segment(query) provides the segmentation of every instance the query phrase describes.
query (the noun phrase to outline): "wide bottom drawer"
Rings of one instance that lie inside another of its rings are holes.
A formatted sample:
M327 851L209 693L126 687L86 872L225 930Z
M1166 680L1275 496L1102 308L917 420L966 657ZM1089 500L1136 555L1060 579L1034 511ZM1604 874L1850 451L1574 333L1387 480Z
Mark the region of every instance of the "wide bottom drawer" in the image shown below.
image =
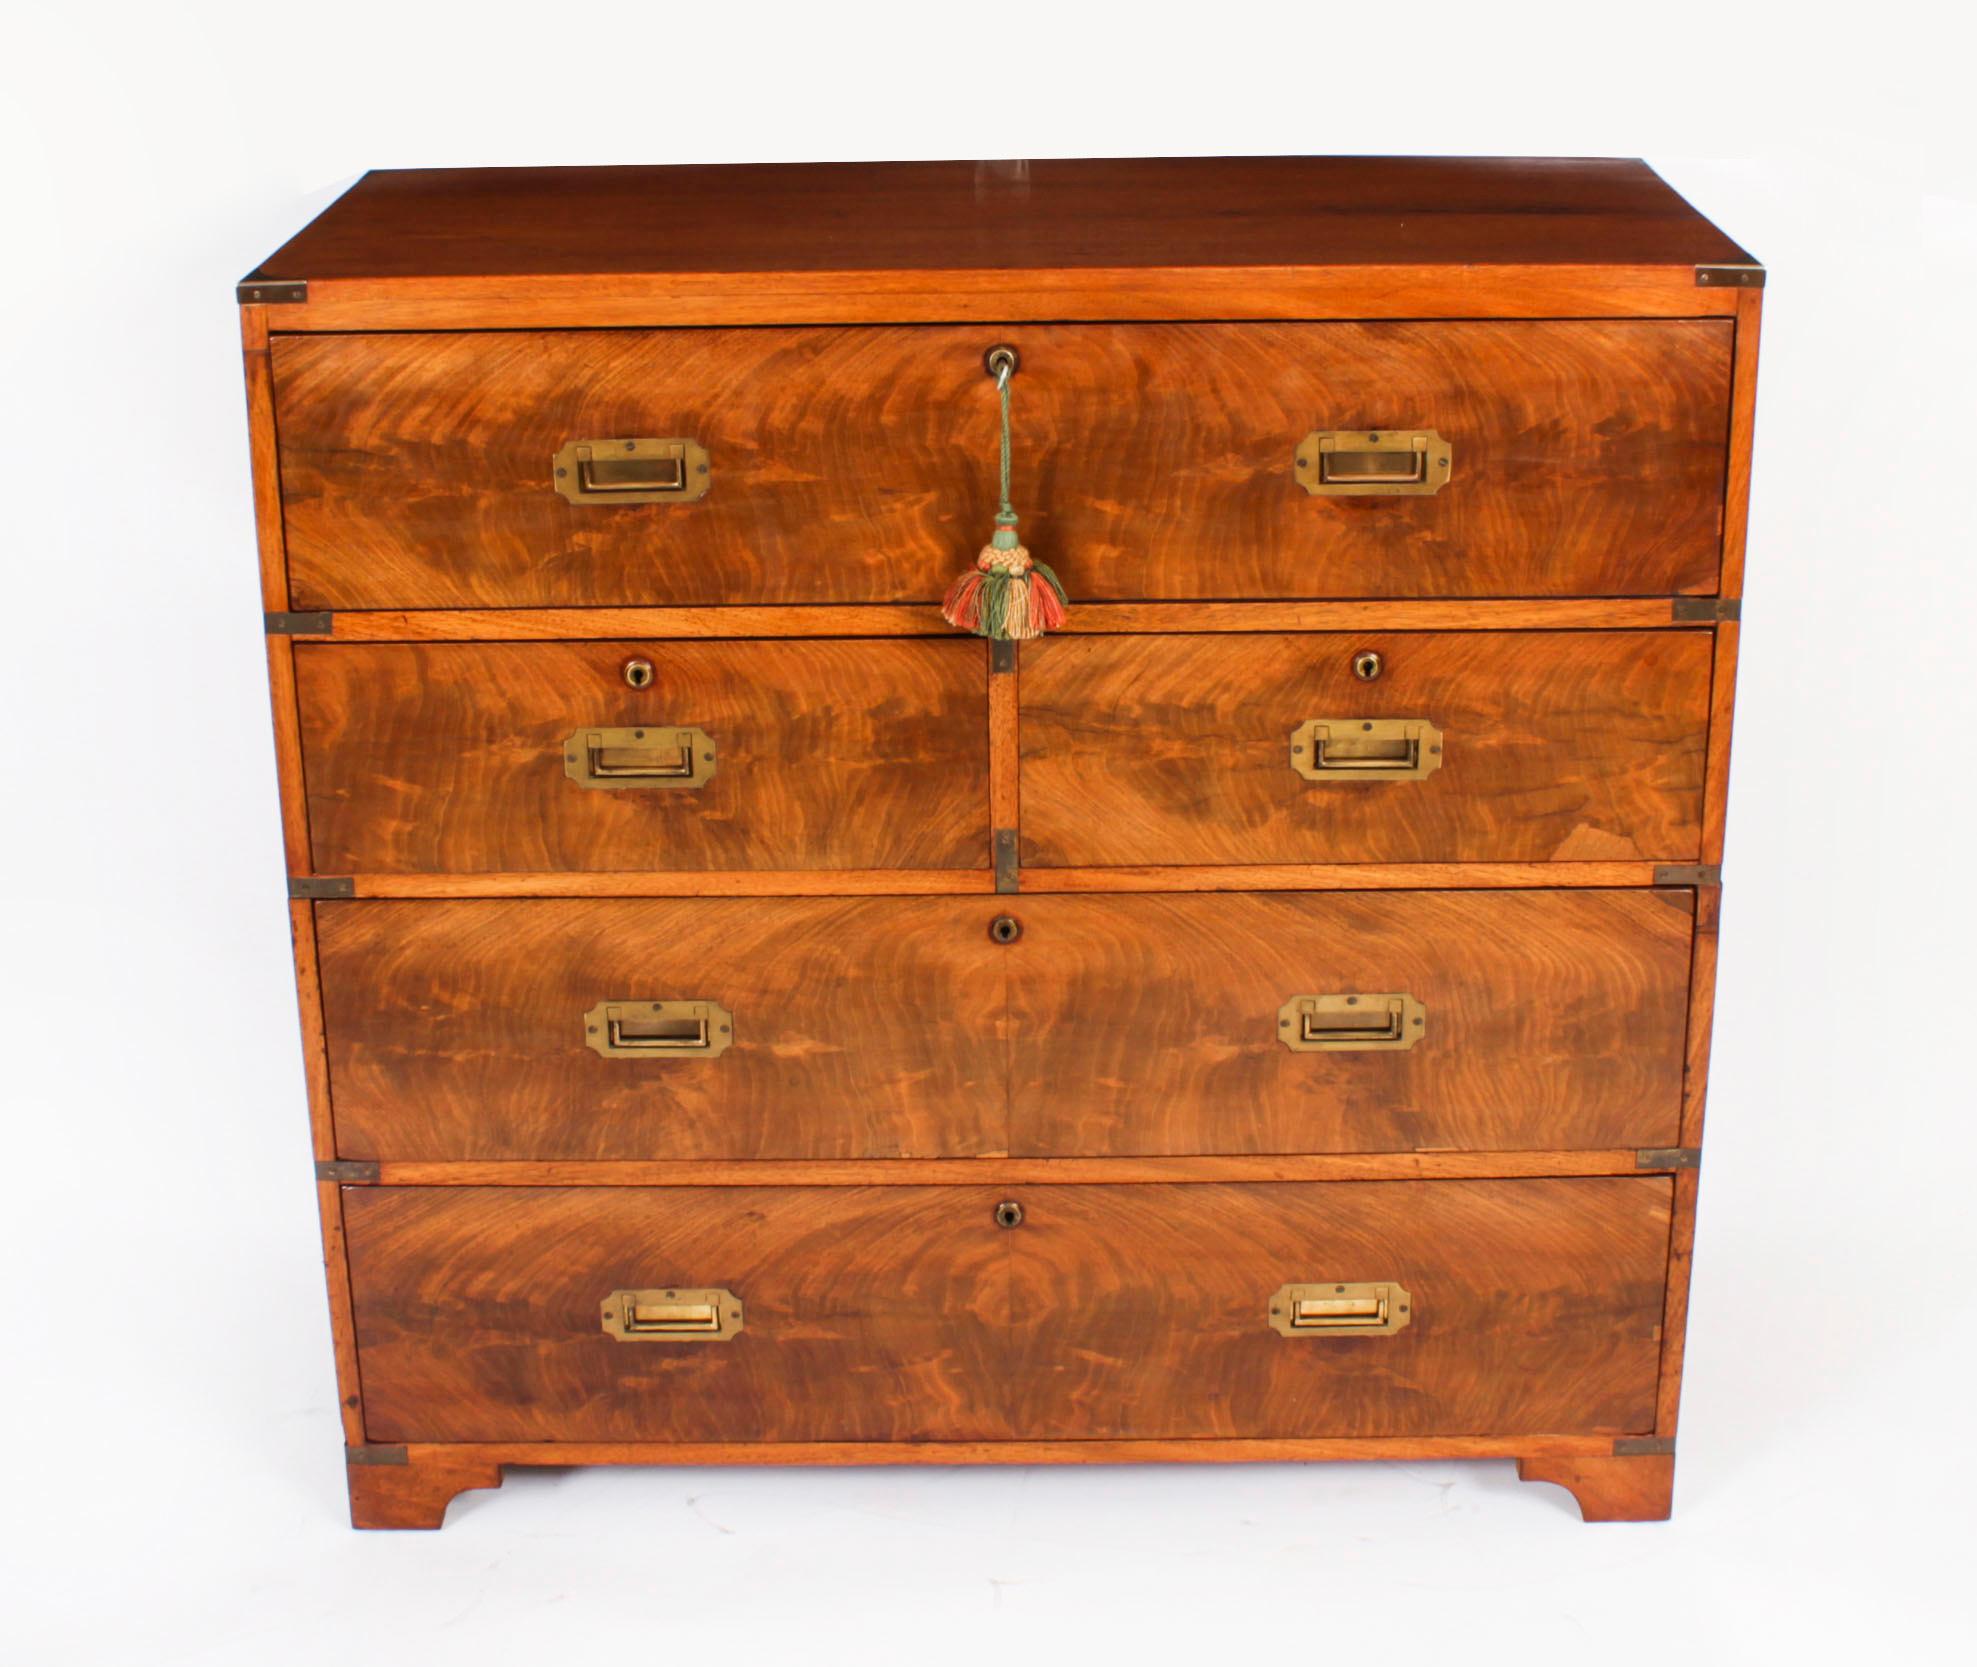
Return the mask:
M863 1441L1632 1433L1652 1429L1672 1185L1664 1176L1486 1181L1124 1185L657 1188L349 1188L344 1198L367 1439L374 1441Z

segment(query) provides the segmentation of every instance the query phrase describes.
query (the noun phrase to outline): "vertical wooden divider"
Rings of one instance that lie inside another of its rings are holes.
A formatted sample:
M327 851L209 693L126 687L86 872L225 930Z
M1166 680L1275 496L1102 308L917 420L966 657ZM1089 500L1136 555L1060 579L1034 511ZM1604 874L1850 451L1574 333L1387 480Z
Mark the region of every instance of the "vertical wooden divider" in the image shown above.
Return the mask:
M992 851L997 893L1018 891L1020 753L1019 748L1019 644L989 643L988 705L990 795ZM1004 1156L1010 1151L1013 1132L1013 1091L1016 1064L1012 974L1018 963L1005 957L1003 999L1004 1085Z

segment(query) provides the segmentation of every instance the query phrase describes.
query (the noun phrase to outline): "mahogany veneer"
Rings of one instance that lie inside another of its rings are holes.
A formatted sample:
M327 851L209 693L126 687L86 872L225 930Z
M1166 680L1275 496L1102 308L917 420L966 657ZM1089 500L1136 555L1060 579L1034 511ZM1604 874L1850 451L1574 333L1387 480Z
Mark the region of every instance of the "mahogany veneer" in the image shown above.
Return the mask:
M1668 1514L1710 1030L1762 271L1639 163L1286 158L373 173L242 284L242 328L290 903L353 1522L436 1528L450 1499L517 1464L1111 1462L1493 1456L1572 1491L1588 1521ZM990 525L995 404L982 353L1015 345L1015 493L1027 542L1072 591L1064 632L1017 649L954 637L932 605ZM1425 431L1449 449L1432 493L1313 495L1310 434ZM685 442L674 499L582 501L574 443ZM601 736L702 734L711 775Z

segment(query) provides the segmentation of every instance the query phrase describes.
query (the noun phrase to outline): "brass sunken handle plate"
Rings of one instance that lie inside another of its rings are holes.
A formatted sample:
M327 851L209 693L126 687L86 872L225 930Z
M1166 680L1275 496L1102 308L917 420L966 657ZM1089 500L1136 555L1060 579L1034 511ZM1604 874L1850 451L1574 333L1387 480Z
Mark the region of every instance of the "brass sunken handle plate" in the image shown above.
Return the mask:
M1402 1050L1412 1048L1425 1035L1425 1005L1409 994L1342 994L1293 996L1279 1011L1279 1038L1291 1051L1333 1051Z
M1295 455L1295 479L1313 496L1398 496L1435 494L1447 483L1452 473L1452 446L1432 430L1378 430L1374 431L1314 431L1300 442Z
M733 1015L718 1002L707 1000L643 1001L645 1000L604 1000L584 1014L586 1044L606 1059L683 1060L716 1058L728 1050L733 1040Z
M1440 768L1443 761L1444 738L1437 726L1425 719L1319 718L1298 725L1290 737L1290 762L1293 769L1308 780L1326 782L1391 782L1423 779Z
M683 438L618 438L568 442L552 459L555 490L573 504L584 506L692 502L706 495L712 482L709 455L696 441Z
M1272 1329L1290 1338L1335 1338L1391 1335L1410 1324L1412 1303L1408 1291L1393 1281L1366 1283L1318 1283L1285 1285L1270 1298L1268 1319Z
M620 1342L705 1342L730 1340L743 1330L743 1306L739 1298L726 1289L678 1287L612 1291L601 1303L602 1331Z
M576 731L563 743L564 774L579 786L591 789L630 790L692 788L704 785L716 772L716 744L702 728L650 724L642 727L590 727Z

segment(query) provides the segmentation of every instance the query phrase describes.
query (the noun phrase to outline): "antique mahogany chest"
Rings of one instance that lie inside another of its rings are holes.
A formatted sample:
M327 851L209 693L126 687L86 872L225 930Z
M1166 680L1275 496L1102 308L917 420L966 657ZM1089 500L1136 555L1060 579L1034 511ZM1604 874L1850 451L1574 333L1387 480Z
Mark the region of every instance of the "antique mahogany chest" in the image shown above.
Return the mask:
M1709 1039L1762 271L1638 162L1283 159L381 172L366 177L240 287L262 582L307 1079L353 1518L360 1526L437 1526L451 1498L518 1465L1501 1457L1572 1491L1589 1520L1668 1513ZM1070 594L1063 628L1021 645L957 633L938 605L995 514L999 386L1005 368L1022 539Z

